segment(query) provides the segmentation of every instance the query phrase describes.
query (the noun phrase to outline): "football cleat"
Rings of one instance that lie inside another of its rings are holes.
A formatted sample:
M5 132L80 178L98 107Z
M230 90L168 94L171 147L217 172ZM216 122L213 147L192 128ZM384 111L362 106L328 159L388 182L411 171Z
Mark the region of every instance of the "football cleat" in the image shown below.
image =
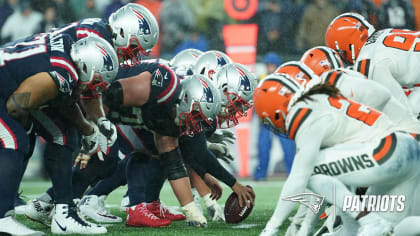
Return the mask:
M161 219L154 214L147 208L147 204L146 203L142 203L135 206L128 208L127 209L127 213L126 224L127 226L140 227L162 227L167 226L171 224L171 221L167 219Z
M374 213L369 213L369 214L359 219L360 226L357 235L360 236L378 236L387 235L391 233L393 228L392 227L391 223L379 216L378 214Z
M4 218L0 218L0 235L9 235L30 236L41 236L45 235L45 233L40 231L36 231L29 228L22 224L16 220L14 214L14 210L7 212Z
M207 221L194 202L191 202L182 207L182 210L184 210L186 214L186 221L188 226L199 227L207 227Z
M14 204L15 211L15 214L19 215L23 215L25 212L26 206L26 202L21 198L21 194L20 193L16 196Z
M119 217L111 214L109 210L105 207L105 203L106 195L104 195L99 197L95 195L87 195L82 198L82 199L79 204L79 208L82 215L88 217L93 220L99 223L115 223L122 222L122 219Z
M54 213L52 218L51 229L52 234L102 234L107 233L107 229L105 227L89 222L85 220L81 217L77 211L75 206L70 206L70 208L68 204L56 204Z
M173 221L183 220L187 217L180 212L176 212L163 205L160 201L161 200L158 200L148 204L147 205L148 210L161 219L167 219Z
M47 226L51 226L52 212L54 207L55 206L51 203L36 199L31 199L33 200L28 201L27 205L25 209L24 215L28 218L34 221L38 222Z

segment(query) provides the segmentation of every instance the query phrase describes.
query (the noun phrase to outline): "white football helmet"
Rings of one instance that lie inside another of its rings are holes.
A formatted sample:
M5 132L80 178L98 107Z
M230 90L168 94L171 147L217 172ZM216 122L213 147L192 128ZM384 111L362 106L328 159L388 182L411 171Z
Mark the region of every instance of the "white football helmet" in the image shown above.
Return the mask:
M206 52L198 58L198 59L194 67L194 74L198 74L203 75L210 79L214 82L215 76L215 75L224 65L232 63L232 61L227 55L222 52L213 50Z
M195 49L185 49L180 52L174 56L170 62L171 67L174 69L177 74L178 75L183 76L192 75L193 73L193 67L196 63L198 59L203 53L202 51Z
M219 112L221 107L221 100L220 95L217 89L210 80L200 75L192 75L181 81L182 89L179 97L180 102L176 107L176 117L175 121L180 127L181 135L194 135L194 134L202 131L200 122L203 121L208 124L212 123Z
M258 83L257 79L254 74L249 71L248 68L241 64L237 63L232 63L222 67L220 71L216 75L217 88L222 96L222 104L220 113L218 115L218 124L220 128L230 128L238 124L238 118L245 116L247 111L252 105L252 99L253 93Z
M146 8L138 4L133 3L129 3L122 7L112 14L110 15L109 20L110 27L112 28L113 34L113 41L115 50L116 50L122 67L132 66L140 63L141 59L141 53L148 56L159 39L159 26L153 14Z
M107 89L108 87L115 78L118 72L119 67L118 62L118 58L114 49L107 41L101 38L91 36L93 37L87 37L79 40L73 44L70 51L70 55L78 72L79 78L78 84L80 82L82 90L89 89L96 92L100 92Z

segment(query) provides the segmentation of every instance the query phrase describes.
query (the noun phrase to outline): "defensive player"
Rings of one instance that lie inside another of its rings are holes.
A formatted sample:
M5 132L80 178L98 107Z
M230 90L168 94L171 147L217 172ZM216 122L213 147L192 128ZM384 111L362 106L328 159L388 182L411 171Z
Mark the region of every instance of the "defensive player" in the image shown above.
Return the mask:
M416 52L418 49L418 42L417 38L420 32L398 29L387 29L376 31L374 27L361 15L354 13L345 13L338 16L332 21L327 29L325 36L325 41L327 46L337 51L348 63L353 64L355 70L365 75L368 79L376 81L380 83L389 89L395 98L399 100L403 105L409 107L414 114L419 114L419 109L418 102L409 102L403 91L403 87L410 89L420 82L420 76L416 61L418 61L419 54ZM417 90L413 95L418 92Z
M401 193L412 194L402 183L409 180L407 176L416 176L413 166L418 164L418 157L419 145L411 136L400 132L398 126L390 121L384 114L367 106L362 105L344 97L340 93L334 86L326 84L319 84L300 91L295 94L299 87L293 80L281 75L269 77L260 84L254 95L254 105L257 113L262 120L272 125L280 132L287 132L289 136L295 140L299 151L296 155L291 174L285 184L274 215L266 226L263 235L273 235L293 208L294 202L284 201L284 198L304 191L312 174L318 174L317 168L320 164L335 161L339 162L349 156L356 155L366 155L366 167L346 173L342 172L332 175L340 181L349 186L374 186L372 193L398 188ZM371 213L359 219L360 226L359 235L378 235L391 230L390 223L373 213ZM394 148L384 151L379 156L377 145L383 147L383 142L392 142ZM390 187L389 179L398 180ZM355 219L358 213L352 212L352 215ZM334 151L334 155L327 153ZM276 103L268 102L276 100ZM313 137L321 137L314 140Z

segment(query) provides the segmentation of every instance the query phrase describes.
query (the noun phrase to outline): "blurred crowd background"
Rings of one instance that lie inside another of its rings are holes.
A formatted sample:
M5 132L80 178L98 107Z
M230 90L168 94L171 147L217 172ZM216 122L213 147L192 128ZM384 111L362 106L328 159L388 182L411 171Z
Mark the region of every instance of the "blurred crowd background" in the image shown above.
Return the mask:
M245 21L236 21L228 16L224 8L224 0L139 0L135 1L121 0L0 0L0 43L2 44L28 36L34 33L45 32L53 28L84 18L108 18L110 14L128 2L134 2L145 6L154 14L160 25L160 39L157 47L155 47L152 56L169 59L182 50L188 48L194 48L204 51L211 49L225 51L224 37L222 29L224 25L235 24L254 23L258 25L257 57L257 64L253 68L259 78L271 72L283 62L299 59L303 52L314 46L324 45L324 33L331 20L341 13L350 11L359 13L366 17L377 29L390 28L399 28L414 30L420 30L420 0L259 0L257 12L253 17ZM249 163L237 159L228 166L232 171L240 174L244 165L248 169L241 176L251 175L256 180L265 180L267 176L274 172L288 172L294 155L294 144L281 137L273 139L272 134L259 125L255 115L249 125L250 134L249 147ZM28 176L39 175L41 167L42 145L37 149L27 174ZM241 148L237 145L232 145L232 153L237 154Z
M378 29L387 27L398 28L416 29L416 10L420 13L420 0L259 0L257 13L250 19L245 22L238 22L231 19L225 12L223 0L139 0L132 1L146 6L155 16L159 21L161 33L160 46L154 56L169 58L181 50L187 48L196 48L202 50L214 49L224 51L224 46L222 30L223 25L238 23L255 23L259 24L259 30L257 50L259 61L263 61L263 56L268 52L273 51L285 57L297 55L314 46L323 45L324 32L328 24L334 17L343 12L352 11L360 13L369 19ZM1 30L0 39L2 43L18 39L39 32L45 32L52 28L84 18L108 18L112 12L130 1L126 0L0 0L0 26ZM419 22L420 16L417 16L417 22Z

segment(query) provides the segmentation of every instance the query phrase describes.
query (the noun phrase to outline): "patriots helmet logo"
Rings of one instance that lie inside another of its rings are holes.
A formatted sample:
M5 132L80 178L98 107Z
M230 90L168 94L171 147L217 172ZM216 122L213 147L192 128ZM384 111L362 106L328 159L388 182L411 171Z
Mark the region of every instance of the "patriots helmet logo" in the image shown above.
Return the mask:
M240 86L242 90L247 91L251 91L251 83L248 77L244 71L240 68L236 66L235 67L238 71L240 75Z
M225 65L226 63L227 65L227 62L221 54L217 53L215 53L217 60L217 64L221 66Z
M201 102L213 103L214 101L213 93L212 92L210 88L207 83L207 82L203 81L205 80L200 79L201 83L203 86L203 95L201 99Z
M107 51L102 47L97 44L96 44L100 51L103 56L103 69L108 71L112 71L114 68L114 64L112 60L111 55L107 53Z
M138 21L140 34L146 35L151 34L151 32L150 27L148 23L144 17L141 13L133 9L130 10L134 13Z

